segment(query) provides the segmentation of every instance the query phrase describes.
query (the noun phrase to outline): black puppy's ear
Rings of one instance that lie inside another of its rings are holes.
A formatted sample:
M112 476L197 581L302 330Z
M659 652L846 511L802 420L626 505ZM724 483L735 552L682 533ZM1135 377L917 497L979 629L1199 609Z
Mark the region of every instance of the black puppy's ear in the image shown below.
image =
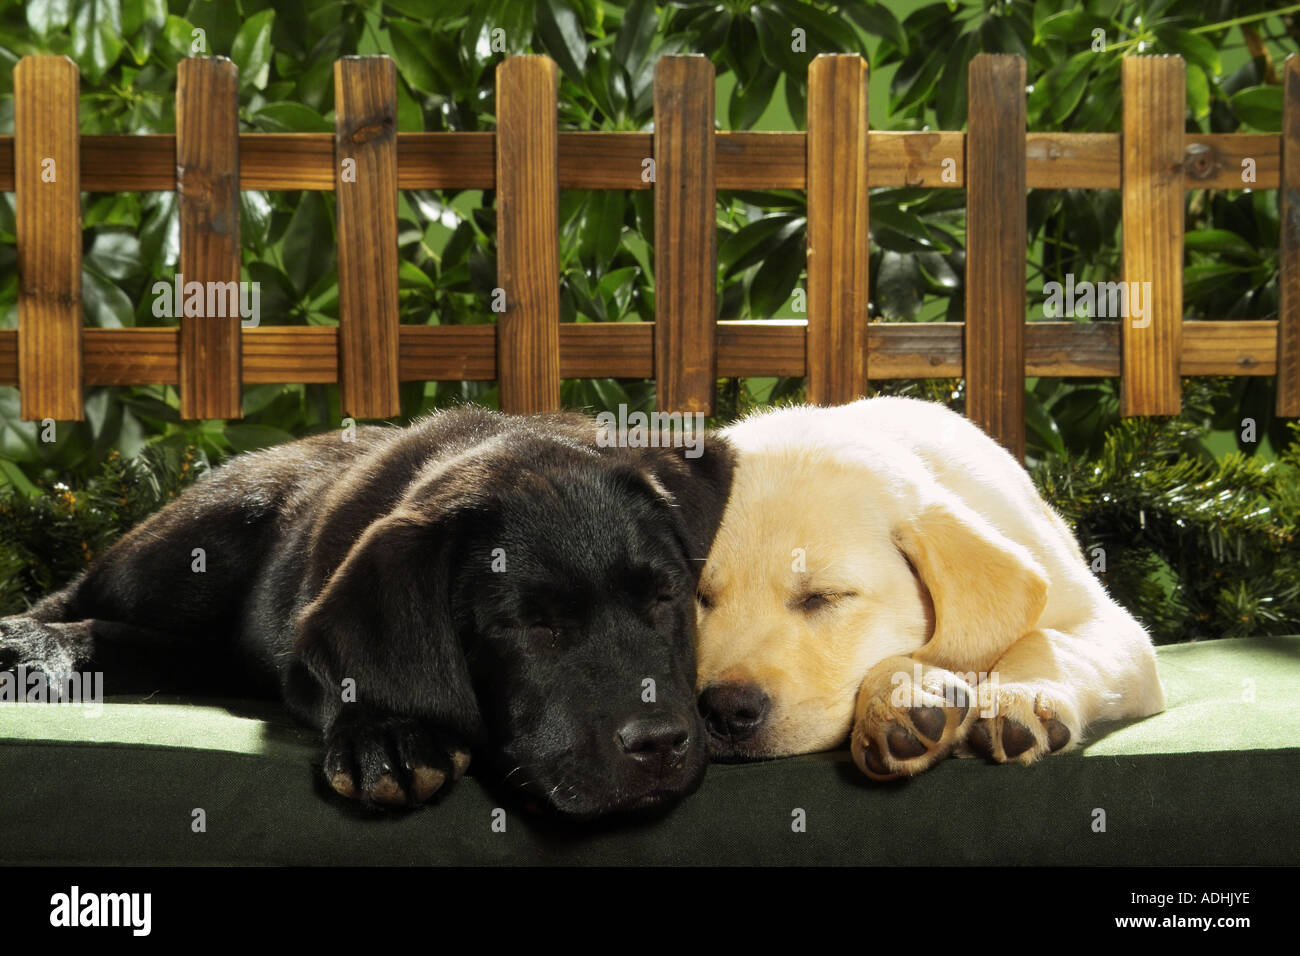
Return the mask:
M452 613L451 579L462 516L431 517L411 511L397 511L370 525L331 576L318 596L302 610L295 624L295 651L329 694L345 694L347 679L354 681L356 700L399 714L427 718L469 733L479 726L479 712Z
M703 568L728 500L735 466L734 451L726 439L712 432L694 447L655 447L628 449L636 465L667 494L679 518L693 568L697 575Z

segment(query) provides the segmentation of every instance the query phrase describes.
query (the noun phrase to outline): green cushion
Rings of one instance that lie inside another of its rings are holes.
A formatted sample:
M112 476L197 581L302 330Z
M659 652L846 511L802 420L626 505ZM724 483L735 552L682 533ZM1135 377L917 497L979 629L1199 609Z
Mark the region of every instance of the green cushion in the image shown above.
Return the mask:
M368 814L322 792L317 735L293 724L276 707L240 702L110 699L99 716L59 705L0 706L0 862L74 864L133 863L428 864L560 863L857 864L1293 864L1300 859L1300 833L1292 801L1300 788L1300 710L1292 698L1300 683L1300 637L1216 641L1165 647L1158 652L1170 707L1157 717L1096 729L1088 746L1027 768L953 759L903 785L877 785L863 779L843 752L762 763L712 766L700 791L661 819L580 829L526 816L506 795L471 778L460 782L436 805L400 817ZM506 832L493 832L494 808L505 808ZM206 815L206 833L191 828L196 808ZM798 815L807 821L803 833L791 826Z

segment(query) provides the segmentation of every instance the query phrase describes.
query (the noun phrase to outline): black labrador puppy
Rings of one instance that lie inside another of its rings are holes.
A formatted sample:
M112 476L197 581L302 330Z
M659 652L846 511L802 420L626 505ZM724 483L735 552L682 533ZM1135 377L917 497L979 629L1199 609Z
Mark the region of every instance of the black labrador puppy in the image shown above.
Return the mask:
M671 447L620 448L585 415L514 417L469 407L434 414L407 428L362 427L351 442L329 433L239 457L216 469L113 546L83 575L21 616L0 620L0 669L46 672L102 671L110 693L158 689L235 694L280 693L293 712L324 731L326 776L336 791L371 805L418 805L465 771L472 751L532 804L575 819L664 805L693 791L703 775L708 750L694 701L694 588L727 499L733 463L723 439L710 438L697 458Z

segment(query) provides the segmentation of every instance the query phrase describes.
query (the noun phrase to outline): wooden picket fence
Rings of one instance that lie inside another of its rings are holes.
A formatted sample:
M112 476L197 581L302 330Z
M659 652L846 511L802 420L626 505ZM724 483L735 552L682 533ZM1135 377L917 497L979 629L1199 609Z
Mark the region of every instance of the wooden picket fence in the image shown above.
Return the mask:
M1184 64L1180 57L1132 57L1124 60L1122 134L1026 133L1025 64L1019 57L981 54L969 66L969 132L869 132L867 66L859 56L819 56L809 65L807 133L715 132L714 69L700 56L664 56L654 76L654 133L558 132L556 64L542 56L509 57L497 69L497 133L397 133L395 65L386 57L348 57L335 62L335 134L238 133L236 68L224 57L188 58L178 70L176 135L79 135L77 67L65 57L25 57L15 68L15 136L0 138L0 189L17 191L20 329L0 332L0 385L20 385L23 418L80 419L85 385L178 384L183 417L239 417L243 383L340 383L343 414L378 419L398 413L398 383L411 380L499 380L503 409L526 412L559 406L561 377L655 377L662 410L710 411L718 376L806 376L810 401L835 404L866 394L869 380L966 376L968 414L1014 452L1023 453L1025 376L1120 376L1124 415L1165 415L1180 410L1180 375L1277 375L1279 415L1300 416L1300 57L1287 60L1282 135L1203 135L1184 132ZM239 318L187 317L175 328L82 329L80 192L176 190L180 201L180 270L187 281L238 281L240 190L336 190L339 282L339 327L240 327ZM1027 188L1121 189L1124 282L1151 282L1150 323L1025 321ZM398 324L397 190L442 188L496 189L499 285L507 308L495 324L429 327ZM966 188L968 228L965 323L867 323L869 186ZM1258 189L1281 190L1281 307L1278 321L1183 321L1183 190L1241 188L1247 159ZM655 317L654 323L560 323L558 189L654 189ZM807 189L807 320L716 321L716 189Z

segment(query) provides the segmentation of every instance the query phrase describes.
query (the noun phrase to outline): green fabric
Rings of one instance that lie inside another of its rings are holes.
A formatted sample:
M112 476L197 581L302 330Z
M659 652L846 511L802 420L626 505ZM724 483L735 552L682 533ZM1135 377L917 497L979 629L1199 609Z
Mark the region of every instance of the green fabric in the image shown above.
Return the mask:
M506 796L472 778L462 781L434 806L398 817L367 814L325 794L319 778L317 734L292 724L275 708L242 702L108 701L99 717L57 705L0 707L0 863L120 863L409 863L1002 864L1296 864L1300 859L1295 793L1300 792L1300 710L1291 698L1300 685L1300 637L1206 642L1161 648L1159 659L1170 707L1155 717L1096 730L1085 749L1025 768L954 759L899 787L865 781L842 752L710 769L701 790L660 820L577 829L528 817ZM492 832L493 809L505 808L506 833ZM194 809L206 811L206 833L191 831ZM791 829L797 809L806 815L806 833ZM1095 832L1096 810L1105 811L1105 832Z

